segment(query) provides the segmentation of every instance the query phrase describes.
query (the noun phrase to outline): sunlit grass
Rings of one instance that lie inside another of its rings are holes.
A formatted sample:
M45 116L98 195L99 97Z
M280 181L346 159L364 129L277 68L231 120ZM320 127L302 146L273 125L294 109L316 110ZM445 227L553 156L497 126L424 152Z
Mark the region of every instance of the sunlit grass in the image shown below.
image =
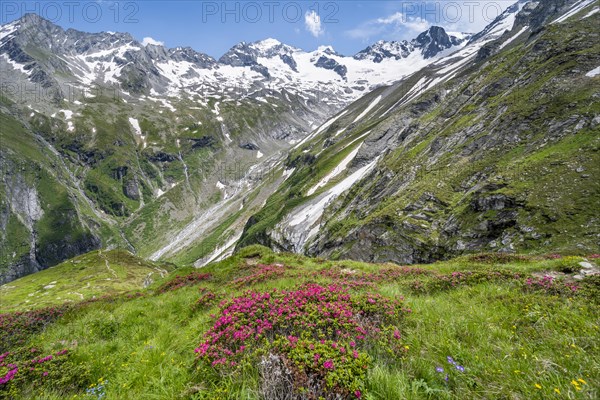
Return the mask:
M600 385L600 318L596 303L583 296L554 296L542 292L524 291L521 279L503 279L422 293L411 290L413 281L424 277L408 275L393 281L384 281L364 290L377 292L392 299L405 298L405 306L413 310L403 322L402 343L408 349L404 357L392 360L375 358L366 382L364 399L542 399L553 398L596 399ZM260 282L251 287L254 291L289 290L303 282L329 283L331 279L318 275L318 271L332 268L357 273L361 271L369 273L392 267L353 262L333 262L286 254L275 254L263 248L253 248L231 258L200 270L211 274L211 278L198 284L159 294L154 292L159 285L175 276L196 271L192 269L178 270L169 277L151 286L142 297L113 302L100 301L70 312L40 333L32 336L26 346L39 348L48 353L65 347L70 349L71 361L88 369L92 387L102 381L107 399L130 399L221 398L258 399L260 378L255 365L234 374L224 375L197 366L194 350L214 321L210 314L219 315L219 301L240 295L250 287L235 287L232 283L236 278L247 276L261 263L284 264L289 274ZM564 269L565 265L582 259L552 260L532 258L506 262L475 262L467 257L419 267L437 274L471 270L509 270L524 274L532 271ZM30 397L50 399L82 397L84 392L61 392L61 388L44 386L44 391L25 391ZM200 287L219 295L218 301L199 308L192 307L200 296ZM449 363L447 357L452 357L456 365ZM465 368L460 372L455 365Z

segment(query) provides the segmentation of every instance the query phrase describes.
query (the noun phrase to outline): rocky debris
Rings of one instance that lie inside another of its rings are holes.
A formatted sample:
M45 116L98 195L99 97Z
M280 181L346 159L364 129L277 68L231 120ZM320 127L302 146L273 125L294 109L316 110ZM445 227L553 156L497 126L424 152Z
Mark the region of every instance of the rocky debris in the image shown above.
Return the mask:
M153 162L172 162L176 160L176 156L160 151L148 156L148 159Z
M344 79L346 79L346 75L348 70L346 66L339 64L335 59L329 58L325 56L321 56L314 65L318 67L325 69L334 71Z
M129 199L137 201L140 200L140 192L137 179L133 178L135 179L130 179L124 182L123 185L123 192Z
M201 148L205 148L212 147L216 142L216 140L211 136L203 136L199 138L190 138L189 140L193 143L192 146L193 149Z
M256 144L248 142L249 143L244 143L239 145L239 147L243 149L255 151L260 150L260 149Z
M262 398L278 400L292 400L295 398L294 393L294 388L292 371L287 366L285 360L281 355L270 353L261 358L259 364L260 386L259 391Z
M578 272L577 274L573 275L573 279L577 280L581 280L588 276L596 275L600 275L600 268L597 266L589 262L585 261L586 262L579 262L578 264L581 268Z
M499 210L509 209L513 208L517 206L517 202L514 198L501 194L490 194L492 195L480 196L482 197L477 196L471 201L471 205L476 212L480 212L492 210L501 211Z
M143 288L146 288L150 286L154 281L152 278L153 272L151 272L144 278L143 283Z
M298 72L297 68L297 64L293 56L291 56L287 54L282 54L281 56L280 54L280 59L287 65L289 66L292 71L297 72Z

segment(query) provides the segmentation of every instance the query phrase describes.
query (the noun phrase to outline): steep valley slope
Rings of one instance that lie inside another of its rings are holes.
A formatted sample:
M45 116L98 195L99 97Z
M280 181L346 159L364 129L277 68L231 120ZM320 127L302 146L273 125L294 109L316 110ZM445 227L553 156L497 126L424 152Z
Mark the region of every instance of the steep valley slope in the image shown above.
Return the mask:
M471 35L454 36L434 26L411 41L375 43L352 57L344 56L325 46L309 53L269 38L255 43L239 43L218 60L190 48L143 45L126 33L103 32L89 33L64 29L35 14L30 14L0 27L0 68L2 75L0 150L0 282L7 282L95 248L124 248L148 259L165 259L200 266L231 253L248 219L259 210L285 178L282 166L289 150L300 143L329 116L375 88L388 84L433 62L454 49L462 48Z
M455 54L434 63L393 86L373 92L350 107L319 136L290 154L286 166L294 172L261 212L251 218L238 247L257 242L276 249L326 257L406 263L427 262L474 251L529 252L597 252L599 248L600 170L600 79L595 71L600 63L600 38L596 28L600 18L593 3L552 1L515 5ZM495 26L511 26L506 31Z

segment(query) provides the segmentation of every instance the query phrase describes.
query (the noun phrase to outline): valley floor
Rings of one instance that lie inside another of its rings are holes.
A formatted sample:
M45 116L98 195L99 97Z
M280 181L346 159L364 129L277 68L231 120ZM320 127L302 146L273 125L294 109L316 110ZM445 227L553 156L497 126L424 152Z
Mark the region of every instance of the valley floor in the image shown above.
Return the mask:
M407 267L314 259L292 254L278 254L254 245L223 261L201 269L179 268L144 289L111 295L49 306L47 302L17 303L16 298L2 297L0 320L0 398L73 399L299 399L326 398L369 399L597 399L600 395L600 277L597 273L597 255L583 257L492 255L474 255L429 265ZM109 259L116 274L122 274L118 258ZM158 266L147 264L148 271Z

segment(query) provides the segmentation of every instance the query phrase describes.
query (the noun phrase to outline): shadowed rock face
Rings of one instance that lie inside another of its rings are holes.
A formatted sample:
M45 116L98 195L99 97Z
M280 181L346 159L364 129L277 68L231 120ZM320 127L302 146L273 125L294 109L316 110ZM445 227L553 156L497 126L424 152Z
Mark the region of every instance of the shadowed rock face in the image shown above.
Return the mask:
M345 79L347 72L347 67L338 63L336 60L322 56L321 56L315 64L318 67L330 70L332 70Z
M354 58L358 60L369 59L376 63L380 63L386 59L393 59L398 60L407 57L416 51L420 52L425 59L433 58L443 51L462 44L470 39L471 34L465 34L460 38L447 34L443 27L433 26L424 32L411 41L394 41L388 42L384 41L380 41L370 46L356 54Z
M55 194L44 186L40 187L34 175L26 174L14 161L4 157L0 149L0 169L3 173L2 182L3 192L0 192L0 229L3 233L0 236L0 285L57 264L71 257L99 248L101 243L98 237L81 228L82 222L72 203L68 201L56 207L50 207L48 203Z
M427 31L422 33L413 41L416 48L419 48L426 59L433 57L440 52L453 46L453 42L443 28L434 26ZM459 41L455 38L454 38L454 43Z

